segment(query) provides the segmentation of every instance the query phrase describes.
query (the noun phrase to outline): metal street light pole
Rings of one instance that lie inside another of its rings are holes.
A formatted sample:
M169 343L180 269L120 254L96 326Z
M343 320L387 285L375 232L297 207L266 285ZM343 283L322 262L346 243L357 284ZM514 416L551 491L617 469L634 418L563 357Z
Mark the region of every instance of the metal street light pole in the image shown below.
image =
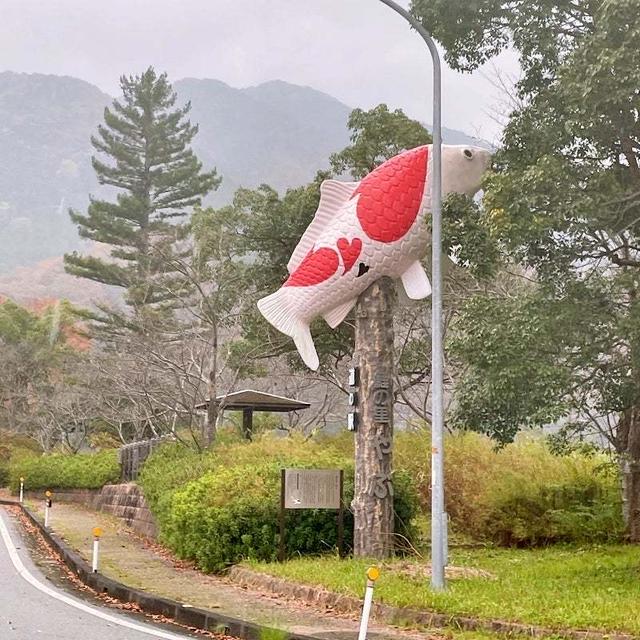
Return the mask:
M443 378L442 316L441 227L442 184L441 175L441 69L440 58L434 41L418 20L407 11L392 0L379 0L406 19L423 39L427 45L433 61L433 139L431 164L432 182L431 188L432 202L432 318L431 326L432 336L432 520L431 530L432 550L432 572L431 585L436 590L445 589L445 554L444 543L447 525L444 519L444 460L443 439L444 423Z

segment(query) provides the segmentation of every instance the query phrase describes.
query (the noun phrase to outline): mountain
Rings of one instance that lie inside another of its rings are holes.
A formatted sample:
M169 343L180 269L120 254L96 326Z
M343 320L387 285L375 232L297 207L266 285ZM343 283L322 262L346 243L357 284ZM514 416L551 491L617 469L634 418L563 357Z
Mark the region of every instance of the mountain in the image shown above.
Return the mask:
M102 119L103 110L113 99L88 82L71 77L3 72L0 76L0 272L4 274L0 286L11 280L11 271L17 267L26 267L80 247L80 241L67 213L69 207L85 209L90 194L99 195L100 191L91 167L91 138ZM215 165L223 179L222 187L205 202L217 206L229 202L238 186L255 187L265 182L280 190L310 181L318 169L327 168L329 155L349 143L346 122L351 108L332 97L312 88L275 81L239 90L217 80L187 78L173 83L180 100L192 102L191 121L200 125L193 146L207 169ZM470 143L474 140L461 132L445 131L445 142ZM18 275L22 282L27 276L23 269Z
M0 229L0 272L17 265L29 264L44 257L58 255L77 243L77 234L67 215L67 206L86 207L89 192L95 191L96 183L90 163L91 153L90 136L102 116L103 110L111 98L89 83L74 78L0 72Z
M229 202L238 186L255 187L265 182L280 190L309 182L319 169L327 168L329 155L345 146L348 142L346 123L351 109L334 98L308 87L302 87L276 81L245 89L234 89L219 81L209 80L184 79L173 84L181 100L192 102L190 120L199 124L199 132L193 143L194 149L205 166L216 166L223 179L222 186L210 200L214 205Z

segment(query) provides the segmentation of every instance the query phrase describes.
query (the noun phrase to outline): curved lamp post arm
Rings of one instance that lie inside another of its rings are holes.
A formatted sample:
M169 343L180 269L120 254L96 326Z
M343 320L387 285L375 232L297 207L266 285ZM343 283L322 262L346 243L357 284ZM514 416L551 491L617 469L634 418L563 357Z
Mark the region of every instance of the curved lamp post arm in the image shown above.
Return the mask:
M440 58L434 40L418 20L402 7L392 0L379 0L399 14L420 34L426 44L433 60L433 139L431 165L432 179L432 317L431 321L432 341L432 510L431 538L432 542L432 587L437 590L442 590L445 586L444 568L445 564L445 532L446 524L444 514L444 456L443 441L444 421L443 376L442 315L442 257L441 216L442 198L441 69Z

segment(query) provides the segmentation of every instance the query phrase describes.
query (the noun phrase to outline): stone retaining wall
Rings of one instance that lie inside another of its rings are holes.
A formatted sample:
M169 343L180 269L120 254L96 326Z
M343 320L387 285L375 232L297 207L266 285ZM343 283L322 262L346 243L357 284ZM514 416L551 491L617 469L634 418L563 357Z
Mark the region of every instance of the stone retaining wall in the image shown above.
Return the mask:
M125 484L110 484L103 486L94 508L100 511L105 511L123 520L137 533L148 538L156 538L158 534L156 523L139 486L132 482Z
M54 490L53 495L54 504L56 501L80 504L92 509L109 513L121 519L137 533L145 537L153 539L157 538L157 527L155 521L139 486L134 483L113 485L106 485L100 490L76 489ZM26 497L38 500L44 500L44 491L25 491Z
M134 483L104 486L97 498L94 508L101 511L110 513L122 519L135 531L142 536L153 539L157 538L157 526L140 487Z

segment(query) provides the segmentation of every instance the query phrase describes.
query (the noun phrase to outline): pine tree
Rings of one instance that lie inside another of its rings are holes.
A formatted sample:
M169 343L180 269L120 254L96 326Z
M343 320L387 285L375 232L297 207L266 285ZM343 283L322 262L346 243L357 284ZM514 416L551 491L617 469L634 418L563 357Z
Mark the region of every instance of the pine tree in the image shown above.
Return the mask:
M216 171L203 172L201 164L189 146L199 128L186 119L191 104L176 108L177 97L165 74L157 75L152 66L139 76L122 76L120 80L123 97L104 111L104 122L90 141L101 156L92 158L92 164L100 184L117 189L116 202L92 198L86 214L70 210L71 220L77 224L81 237L109 245L111 260L75 253L65 255L65 270L71 274L124 289L124 300L132 309L133 318L140 318L146 313L170 308L181 284L172 267L173 258L178 255L185 236L185 225L179 221L201 204L202 197L220 184ZM113 323L119 320L117 314L108 312L101 320Z

